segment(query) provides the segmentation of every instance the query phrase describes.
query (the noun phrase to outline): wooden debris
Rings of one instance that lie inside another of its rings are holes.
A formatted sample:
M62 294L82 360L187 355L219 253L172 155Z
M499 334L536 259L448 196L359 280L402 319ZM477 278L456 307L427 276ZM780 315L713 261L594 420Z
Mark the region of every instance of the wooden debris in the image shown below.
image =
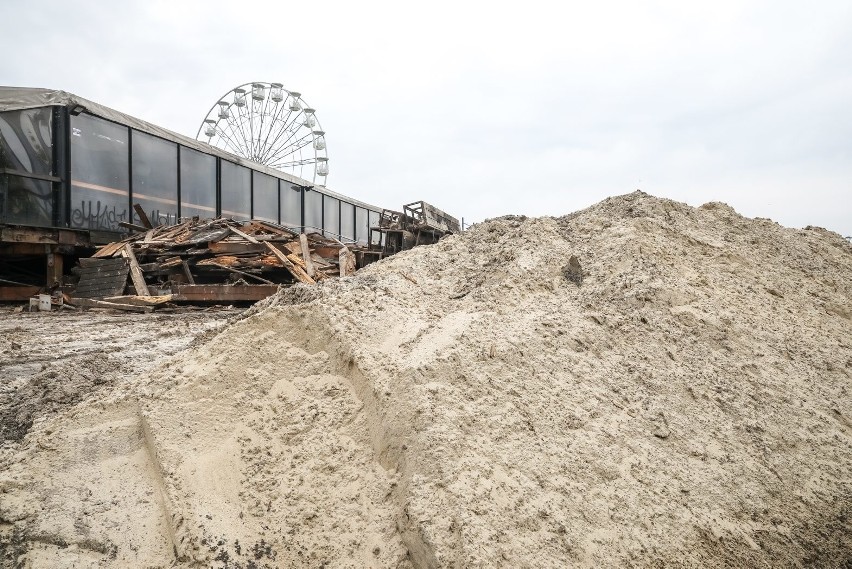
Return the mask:
M145 313L152 312L155 308L152 306L139 306L139 305L105 301L101 300L85 298L73 298L71 301L72 305L82 308L103 308L127 311Z
M143 226L147 228L152 229L153 227L144 209L139 203L133 205L133 208L137 215L139 216L140 222Z
M80 277L74 296L78 298L96 298L119 295L124 293L129 270L129 259L121 258L90 258L80 259Z
M123 249L123 255L130 261L130 272L132 281L136 290L137 295L142 296L149 296L150 294L147 286L145 282L144 277L130 243L126 243Z
M296 266L289 258L270 243L266 241L265 245L281 262L285 268L289 270L294 277L301 282L307 284L315 284L314 280L304 272L301 268Z
M339 272L341 277L350 275L354 273L356 269L356 264L355 255L350 251L348 247L344 246L339 251Z
M239 222L229 219L193 219L171 226L145 227L127 224L139 232L100 248L92 258L82 259L75 272L83 276L74 297L78 299L82 297L118 304L151 307L183 302L252 302L274 293L280 285L286 286L295 283L313 284L320 280L351 274L357 269L357 260L352 247L315 233L304 234L264 221Z
M300 241L300 245L301 253L303 257L306 267L308 275L313 278L315 275L315 269L312 261L307 239L307 237L303 232L299 237Z

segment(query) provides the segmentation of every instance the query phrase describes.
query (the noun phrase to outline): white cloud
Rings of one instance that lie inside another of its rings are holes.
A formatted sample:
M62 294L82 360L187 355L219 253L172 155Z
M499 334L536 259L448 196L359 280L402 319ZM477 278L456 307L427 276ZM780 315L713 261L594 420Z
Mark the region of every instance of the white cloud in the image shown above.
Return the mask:
M13 0L3 8L11 25L0 38L0 76L5 84L62 88L191 136L210 106L229 88L252 80L281 81L316 107L328 139L332 173L328 182L336 190L388 208L422 198L469 220L510 213L558 215L639 186L649 192L695 204L721 199L747 215L769 217L791 226L814 224L852 235L852 78L852 5L845 1L819 3L736 1L698 4L679 2L433 2L422 4L391 2L221 2L33 3Z

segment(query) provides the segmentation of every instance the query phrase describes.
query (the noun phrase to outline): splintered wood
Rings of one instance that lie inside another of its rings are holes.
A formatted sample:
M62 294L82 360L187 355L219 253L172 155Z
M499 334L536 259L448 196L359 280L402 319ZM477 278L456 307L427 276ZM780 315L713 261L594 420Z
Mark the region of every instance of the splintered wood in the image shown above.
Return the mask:
M147 308L161 303L145 303L144 298L168 298L170 302L213 302L256 301L274 293L278 286L299 283L312 284L327 278L350 275L356 270L356 259L351 249L338 241L315 234L300 234L278 225L262 221L237 222L229 219L193 220L176 225L147 228L118 242L108 244L95 253L92 260L81 260L82 267L122 260L121 272L108 265L121 282L112 283L110 287L87 285L78 297L99 298L102 304L85 302L79 304L102 307L110 301L103 296L116 296L123 293L126 285L128 292L135 295L113 304ZM102 289L108 294L96 295ZM132 279L128 287L127 273Z

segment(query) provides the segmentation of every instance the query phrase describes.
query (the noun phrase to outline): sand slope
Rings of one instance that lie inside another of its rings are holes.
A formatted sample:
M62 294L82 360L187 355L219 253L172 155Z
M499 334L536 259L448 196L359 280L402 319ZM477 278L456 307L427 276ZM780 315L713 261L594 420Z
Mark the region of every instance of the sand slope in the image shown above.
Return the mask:
M433 246L405 252L334 283L288 289L200 347L180 354L160 369L39 424L0 479L0 515L7 544L29 566L381 567L836 566L850 561L852 549L852 246L835 234L820 229L788 230L769 221L744 219L722 203L695 208L636 192L562 218L499 218Z

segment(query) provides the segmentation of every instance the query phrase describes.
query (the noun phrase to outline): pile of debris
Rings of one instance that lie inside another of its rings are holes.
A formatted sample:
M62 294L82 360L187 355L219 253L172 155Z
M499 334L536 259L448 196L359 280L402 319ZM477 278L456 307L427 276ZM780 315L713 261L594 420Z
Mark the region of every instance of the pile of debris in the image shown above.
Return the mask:
M177 225L146 228L122 240L106 245L90 258L80 259L80 265L73 270L80 278L74 293L65 301L76 306L148 311L159 305L176 302L209 303L253 302L274 294L279 286L297 282L311 284L327 278L352 274L356 269L356 255L345 243L315 233L301 234L273 223L257 220L242 222L222 218L201 220L194 218Z
M419 245L436 243L446 235L459 233L464 229L459 220L434 206L422 201L405 204L402 212L386 209L381 214L378 226L370 228L371 236L370 243L375 245L371 245L370 250L359 253L363 260L363 265Z

